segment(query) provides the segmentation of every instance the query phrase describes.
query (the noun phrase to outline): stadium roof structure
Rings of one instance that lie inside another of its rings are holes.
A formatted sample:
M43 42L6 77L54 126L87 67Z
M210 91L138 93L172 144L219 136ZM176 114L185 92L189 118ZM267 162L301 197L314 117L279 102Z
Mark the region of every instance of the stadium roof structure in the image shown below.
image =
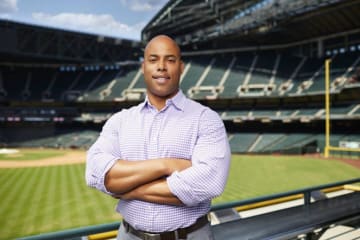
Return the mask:
M21 61L26 62L43 62L50 63L54 62L67 63L78 63L109 62L138 60L139 56L141 43L138 41L109 37L100 35L89 34L46 27L43 27L6 20L0 20L0 30L1 34L0 43L0 61L17 62Z
M324 40L340 36L347 36L354 33L360 35L360 19L357 15L360 11L360 1L356 0L240 0L204 0L200 1L184 0L170 0L144 28L142 32L142 42L146 41L158 34L166 34L174 37L183 48L197 50L213 48L226 48L225 46L237 47L265 45L302 43L316 40L320 38Z

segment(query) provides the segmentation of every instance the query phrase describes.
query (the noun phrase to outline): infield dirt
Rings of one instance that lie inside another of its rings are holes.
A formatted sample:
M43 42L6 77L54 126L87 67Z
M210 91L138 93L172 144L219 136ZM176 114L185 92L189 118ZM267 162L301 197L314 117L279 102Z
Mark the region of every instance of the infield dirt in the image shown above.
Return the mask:
M1 160L0 163L0 168L14 168L35 167L51 166L62 165L77 164L84 163L86 158L86 152L76 151L70 151L63 154L65 155L54 157L50 157L45 159L37 160L23 160L19 161L8 159L10 160Z

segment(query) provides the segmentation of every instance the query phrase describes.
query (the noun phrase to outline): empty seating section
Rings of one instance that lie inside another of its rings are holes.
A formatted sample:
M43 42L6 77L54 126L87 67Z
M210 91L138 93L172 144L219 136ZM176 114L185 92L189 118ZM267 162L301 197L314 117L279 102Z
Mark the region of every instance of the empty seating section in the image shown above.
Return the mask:
M311 118L324 119L326 114L325 110L322 105L318 107L301 107L289 109L288 108L282 109L272 109L258 108L238 110L232 110L224 111L221 116L223 120L244 119L256 119L267 118L279 120L290 119L297 120L300 118ZM350 117L356 118L360 117L360 104L346 104L339 106L331 106L330 111L330 118L334 119L339 118L345 118L343 117L352 118Z
M231 151L234 153L241 153L248 152L248 151L251 146L255 141L258 135L257 133L235 133L231 135L230 134L229 140Z
M123 99L136 100L141 100L145 98L146 86L144 77L140 68L139 68L135 75L131 81L128 87L122 91L121 95Z
M232 59L229 57L219 56L215 56L217 57L213 58L209 65L207 66L208 70L207 72L204 72L200 79L192 89L193 90L191 95L189 95L193 98L203 98L210 95L216 95L217 92L220 92L215 90L215 87L219 87L222 79Z
M256 144L251 150L251 152L264 152L264 150L266 147L274 142L278 141L282 138L285 137L285 134L279 133L264 133L260 135Z
M323 151L325 146L325 139L324 134L300 133L282 133L280 132L270 133L263 132L265 133L229 133L229 142L232 153L245 153L249 152L254 153L300 153L301 149L309 144L317 147L317 151ZM5 137L0 138L0 143L5 142L7 147L39 147L62 148L84 148L86 149L92 145L99 135L99 131L91 130L76 130L70 131L58 130L48 137L40 137L32 139L12 141L9 142ZM330 143L331 146L340 146L340 141L356 142L360 142L360 134L331 134Z
M351 115L359 115L360 117L360 105L356 105L351 111Z
M350 55L338 55L333 58L330 64L330 72L331 78L335 80L340 77L345 77L347 73L347 69L357 60L356 56L352 54L348 54ZM314 76L312 85L307 89L303 92L311 93L325 92L325 66L323 66ZM343 84L343 82L339 82L338 86L342 84Z
M237 91L238 87L243 84L247 73L249 73L250 67L254 59L254 55L253 54L243 53L244 54L240 54L236 55L236 60L233 66L230 71L229 75L223 85L224 89L219 95L220 98L232 98L237 97L240 95Z
M108 86L110 82L116 78L116 76L120 70L109 70L107 71L103 71L99 72L93 80L87 87L84 94L82 99L80 100L89 101L98 101L102 100L101 93Z
M112 100L118 97L122 97L122 92L126 89L127 89L139 70L139 66L123 66L119 73L113 81L109 83L105 90L101 93L105 101Z
M223 114L222 119L225 120L229 120L233 119L238 118L244 119L249 117L249 110L233 110L231 111L227 111Z
M356 75L356 71L359 71L360 60L360 56L357 54L352 53L352 54L343 55L339 55L335 57L335 58L331 63L331 89L334 90L341 90L341 88L346 86L350 86L354 83L352 78Z
M250 79L249 80L248 84L262 84L267 85L272 77L274 68L275 68L277 57L276 55L272 55L264 54L265 55L260 55L257 60Z
M287 117L291 116L294 112L296 110L292 109L288 110L290 109L282 109L278 111L279 115L277 116L282 117Z
M312 135L301 133L294 133L292 134L288 134L278 139L264 148L263 150L267 152L274 152L282 150L289 149L303 145L307 144L309 141L314 140L308 137Z
M265 110L267 109L254 109L251 111L251 115L254 117L268 117L275 118L277 114L277 110L271 109Z
M87 87L99 73L99 71L80 71L81 73L78 78L75 79L71 84L68 89L70 91L76 91L83 92Z
M211 97L225 100L219 102L218 112L223 120L233 123L257 120L270 122L266 129L271 129L271 121L279 124L279 121L296 123L316 120L325 118L325 107L318 102L301 105L292 102L292 97L296 98L300 95L324 94L325 85L324 80L325 70L324 59L302 57L269 51L256 53L248 52L201 55L184 57L185 69L180 86L184 93L190 97L197 100L207 99ZM140 100L144 97L144 92L146 87L139 63L131 64L109 69L102 67L88 71L83 66L66 69L51 65L45 66L40 65L30 66L17 65L13 66L0 65L0 101L89 101ZM232 151L239 153L249 152L260 153L276 152L294 149L300 149L307 146L316 146L321 152L325 145L325 139L323 134L303 133L299 131L270 132L254 129L254 133L247 129L247 132L233 133L229 135L229 139ZM360 54L355 53L340 54L332 58L331 65L331 87L333 91L347 91L351 88L358 89L360 82L352 85L347 82L356 72L360 65ZM20 142L19 145L26 147L38 146L61 147L88 147L96 138L98 131L74 131L72 132L56 132L55 136ZM360 117L360 102L349 102L340 100L344 105L337 103L331 106L330 116L332 120L356 119ZM262 98L259 102L254 101L254 105L249 105L245 96L257 93L264 95L272 94L272 100L278 96L281 105L274 107L271 101L268 106ZM350 132L341 134L337 133L331 134L330 145L339 146L340 141L360 141L360 136ZM103 122L109 117L104 113L96 115L83 114L78 121ZM245 103L244 108L236 108L230 105L233 101L239 105L244 99ZM2 119L7 119L3 114ZM288 99L291 105L287 105Z
M308 116L312 117L321 110L317 109L319 108L300 108L297 112L295 116Z
M17 141L15 147L39 147L62 148L88 148L94 143L97 138L99 133L97 131L87 130L85 131L63 132L56 132L53 136L34 139L23 141Z
M190 67L185 76L184 76L180 86L184 93L187 94L190 88L196 85L196 84L205 70L205 68L209 65L211 58L209 60L209 57L205 56L194 56L196 57L188 58L184 58L185 64L190 64Z
M360 58L359 54L351 53L347 54L344 54L338 55L332 59L331 63L330 63L332 79L336 79L338 77L350 77L351 75L359 64Z
M204 86L218 86L220 81L229 65L231 61L231 58L227 56L226 57L222 56L218 56L217 55L216 60L211 67L210 71L209 72L204 80L201 85Z
M293 87L288 93L289 95L296 94L301 94L312 85L313 81L313 80L320 72L323 68L324 62L323 64L323 60L317 59L313 59L307 58L299 70L296 76L295 75L293 81L294 85Z
M144 76L141 74L139 78L137 80L134 86L133 87L133 88L138 89L145 89L146 87L144 80Z
M248 95L282 95L323 94L325 89L324 79L325 75L324 59L299 57L270 52L255 54L248 52L211 55L189 56L184 57L186 69L182 77L180 87L190 98L199 99L210 97L217 98L235 98ZM82 67L74 67L70 69L62 69L55 67L0 66L1 77L0 88L1 97L11 100L38 100L47 99L75 101L79 99L83 101L111 101L115 98L125 97L127 92L144 92L145 85L139 64L122 66L118 69L106 69L101 67L90 71ZM331 89L339 91L344 87L352 86L349 80L356 72L360 64L360 56L355 53L340 54L332 58L330 67ZM140 94L141 99L145 96Z
M325 140L323 134L301 133L263 133L258 135L258 137L251 147L248 152L261 153L275 153L279 152L284 153L294 153L299 154L303 153L305 147L308 146L316 147L315 151L323 151L325 144ZM340 139L345 136L335 135L331 142L331 146L338 146ZM315 150L313 148L312 152Z
M75 132L64 134L58 135L56 140L57 140L58 147L59 146L67 148L68 147L87 147L91 145L96 139L99 133L90 131L85 131L83 132Z
M345 84L349 86L354 85L354 84L358 86L360 85L359 75L360 73L360 58L359 54L355 54L353 59L355 59L351 66L348 66L345 73L344 72L343 78L345 78Z
M333 107L330 109L330 113L332 117L337 116L339 116L343 118L345 114L346 115L349 114L356 106L356 104L351 104L349 105Z
M272 95L282 95L282 93L288 91L292 86L292 78L295 74L296 76L296 71L300 66L301 68L302 58L298 57L289 56L285 55L281 55L277 70L276 69L276 74L275 74L273 83L276 87L277 88L272 91Z
M68 101L66 100L75 101L79 99L83 101L95 101L112 100L117 97L121 97L121 93L127 88L137 72L139 71L139 65L134 66L125 66L124 69L117 69L107 70L101 69L93 71L86 71L81 68L69 70L61 70L56 67L0 67L1 79L0 91L2 96L9 100L21 100L25 101L30 100L39 101L43 100ZM139 79L139 84L142 84L143 80Z

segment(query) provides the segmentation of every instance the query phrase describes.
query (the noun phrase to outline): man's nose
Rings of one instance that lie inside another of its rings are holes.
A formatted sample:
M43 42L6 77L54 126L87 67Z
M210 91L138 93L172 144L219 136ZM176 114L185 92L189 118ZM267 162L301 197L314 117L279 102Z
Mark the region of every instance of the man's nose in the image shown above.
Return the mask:
M161 71L165 71L166 69L166 65L164 61L159 61L158 64L158 69L156 70Z

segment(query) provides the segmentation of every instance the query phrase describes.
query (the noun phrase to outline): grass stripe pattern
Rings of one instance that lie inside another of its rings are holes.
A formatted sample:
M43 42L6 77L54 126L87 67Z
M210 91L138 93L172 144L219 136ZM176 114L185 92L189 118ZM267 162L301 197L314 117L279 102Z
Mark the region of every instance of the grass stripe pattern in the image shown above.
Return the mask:
M0 169L0 179L1 183L0 194L0 239L13 239L19 237L73 228L120 221L120 217L115 211L116 200L94 189L90 189L85 183L85 164L75 164L71 165L7 169ZM298 156L251 156L233 155L229 179L224 194L214 200L213 204L235 201L307 187L360 177L360 170L344 163L333 160L327 160Z

